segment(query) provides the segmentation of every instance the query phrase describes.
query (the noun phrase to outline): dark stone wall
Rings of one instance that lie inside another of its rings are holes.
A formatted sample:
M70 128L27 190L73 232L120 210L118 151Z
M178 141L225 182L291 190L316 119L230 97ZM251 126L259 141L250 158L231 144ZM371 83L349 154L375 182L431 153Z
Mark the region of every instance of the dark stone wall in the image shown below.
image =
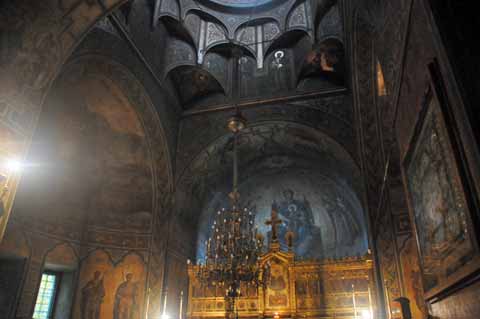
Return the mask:
M438 55L435 49L434 42L434 35L421 1L415 1L409 33L406 51L400 95L398 103L399 107L396 129L401 155L403 158L408 149L410 141L422 104L422 99L427 86L428 76L428 72L427 65L429 61Z
M388 178L379 190L380 203L374 210L372 224L373 231L381 273L380 281L383 285L386 302L386 312L390 312L394 316L398 316L400 312L400 304L394 301L398 297L403 296L409 298L412 313L414 317L422 318L426 316L426 312L420 280L421 276L416 247L415 237L409 215L402 178L402 157L398 150L398 145L401 139L396 133L404 130L398 129L398 120L396 111L398 93L403 83L401 78L402 72L410 73L403 65L407 42L412 34L411 23L417 23L419 17L414 17L416 8L412 8L412 1L398 1L396 2L379 2L372 6L375 10L375 15L371 17L374 24L373 53L373 74L374 98L378 119L378 136L381 146L384 165L389 165ZM383 75L384 85L384 92L380 92L378 77L380 71ZM429 46L427 39L419 50ZM399 114L415 113L403 109Z
M480 122L480 112L476 102L480 97L480 83L477 76L480 71L480 64L476 63L479 52L476 42L476 35L475 31L480 27L480 23L473 2L465 1L442 0L440 1L428 1L432 9L432 15L439 30L439 36L445 44L445 49L451 63L454 67L452 76L459 80L462 94L465 100L465 104L472 128L477 140L480 141L480 126L474 124Z
M370 35L373 48L371 58L374 64L378 63L382 69L385 81L386 94L381 95L377 86L373 91L378 116L377 137L381 142L377 142L384 155L383 162L389 160L389 173L385 187L374 192L381 201L374 213L370 212L374 239L380 270L380 281L383 285L384 294L383 298L389 298L385 311L397 311L398 304L392 302L393 297L403 295L410 299L414 317L425 317L429 314L435 318L475 318L479 311L477 303L473 301L474 291L478 290L478 282L474 280L467 287L465 279L458 281L455 286L450 286L435 298L426 299L421 282L422 276L411 208L407 204L407 196L405 184L408 178L404 170L406 163L406 156L413 148L412 136L421 116L431 72L429 68L432 62L439 66L438 70L444 85L445 94L452 110L452 121L448 122L449 128L456 132L455 139L460 147L457 159L459 165L464 165L468 178L465 183L465 194L476 199L478 186L478 145L473 137L471 124L472 118L468 119L468 111L458 87L476 85L458 81L454 75L460 71L454 67L466 63L453 60L447 53L460 49L448 47L453 43L443 41L445 28L439 30L437 22L444 26L445 21L436 21L428 1L412 0L393 3L370 1L365 20L370 21ZM378 65L372 65L371 85L376 85ZM477 228L475 222L476 213L473 205L473 229ZM361 89L366 84L358 83ZM372 142L366 142L372 147Z

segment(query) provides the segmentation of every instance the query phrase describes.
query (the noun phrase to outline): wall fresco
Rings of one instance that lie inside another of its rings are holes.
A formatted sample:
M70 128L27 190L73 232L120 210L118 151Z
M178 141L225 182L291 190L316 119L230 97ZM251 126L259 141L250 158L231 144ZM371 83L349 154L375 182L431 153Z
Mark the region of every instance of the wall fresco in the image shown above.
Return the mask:
M106 228L137 230L148 230L151 222L153 188L144 185L152 185L151 157L147 145L144 129L134 107L118 86L106 77L83 77L77 78L69 78L59 83L49 98L45 111L42 115L37 135L28 160L35 167L25 172L24 183L18 197L19 211L29 215L34 211L42 211L42 216L67 221L72 224L81 225L89 210L89 224L101 225Z
M91 253L87 259L82 262L76 297L73 319L138 319L142 318L144 299L144 289L146 282L146 267L142 258L135 254L131 254L124 257L120 263L114 265L109 255L105 251L98 250Z
M264 222L269 219L272 206L276 207L280 218L283 222L279 227L279 239L283 247L287 249L284 237L287 230L295 231L294 250L297 256L305 258L336 258L366 254L367 249L366 230L362 208L356 194L349 188L319 173L303 170L284 170L260 172L242 183L239 188L243 205L248 206L256 215L255 222L260 232L268 238L269 228ZM197 259L202 260L204 256L204 241L210 236L210 228L215 212L224 207L228 207L226 196L227 190L223 193L218 190L203 211L200 221L198 242Z

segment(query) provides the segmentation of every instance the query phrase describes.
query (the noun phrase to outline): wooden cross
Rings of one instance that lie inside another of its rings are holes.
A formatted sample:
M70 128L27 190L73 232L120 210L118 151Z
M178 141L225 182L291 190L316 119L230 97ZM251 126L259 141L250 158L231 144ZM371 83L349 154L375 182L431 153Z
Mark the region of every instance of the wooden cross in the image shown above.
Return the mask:
M271 215L271 219L266 221L265 223L266 225L270 225L272 229L271 231L272 233L272 242L276 242L278 240L277 233L277 225L281 224L282 222L282 220L278 218L278 215L276 210L272 208Z

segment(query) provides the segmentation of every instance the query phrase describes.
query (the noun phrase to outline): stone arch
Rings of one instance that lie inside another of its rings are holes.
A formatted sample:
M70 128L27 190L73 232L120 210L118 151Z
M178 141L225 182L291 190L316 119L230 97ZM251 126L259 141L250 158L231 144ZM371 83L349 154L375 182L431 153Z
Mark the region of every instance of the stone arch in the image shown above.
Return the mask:
M0 255L12 255L16 258L22 258L26 259L30 257L31 253L31 246L25 233L23 229L14 223L8 228L4 238L0 245Z
M73 50L96 22L128 0L95 1L79 0L77 1L21 1L9 2L2 8L0 19L9 25L8 45L2 48L3 59L0 68L0 102L5 111L2 115L0 129L13 136L12 143L18 145L18 150L6 155L15 158L22 158L26 155L36 126L43 102L50 86ZM0 219L1 234L6 225L14 197L12 196L6 204L7 214ZM16 178L11 188L17 188L19 177ZM2 149L6 146L0 145Z
M257 216L264 216L267 212L269 203L273 200L281 200L281 189L275 186L285 183L285 187L293 187L301 199L304 193L314 207L316 223L325 239L325 257L340 257L366 253L368 228L366 224L362 200L364 191L361 182L360 169L351 155L336 141L322 132L302 124L286 121L263 121L249 124L248 129L239 135L239 165L240 177L239 184L242 200L253 203L259 210ZM179 178L177 189L177 203L183 203L179 207L179 213L197 221L199 235L197 244L200 248L205 239L201 232L210 227L205 213L214 212L227 203L226 196L231 189L231 136L226 134L218 137L207 146L193 159ZM338 221L333 217L339 209L345 209L341 213L352 222ZM317 249L316 254L322 254ZM258 187L264 187L254 191Z
M340 179L347 185L354 190L360 200L363 199L363 187L361 183L360 170L353 156L340 144L334 139L322 132L306 125L288 121L261 121L254 123L250 123L248 128L239 139L239 167L244 176L254 174L256 170L261 170L264 165L273 164L264 160L270 156L283 161L287 158L294 158L301 162L303 167L321 165L331 168L329 173L333 179ZM189 162L177 177L177 200L178 210L181 215L186 214L191 217L198 217L197 212L190 211L189 202L194 203L193 207L200 207L205 199L211 192L211 187L228 187L231 176L231 161L229 153L230 134L223 134L217 136L206 145ZM307 136L314 137L303 140ZM225 183L220 183L221 179Z
M196 34L202 27L202 23L205 23L205 30L208 34L208 28L212 28L212 30L217 32L216 36L209 37L207 33L204 45L198 43L198 48L202 48L206 51L211 47L217 43L222 42L228 42L228 29L226 25L219 19L213 15L209 13L201 11L195 8L191 8L185 12L185 21L189 21L191 16L197 17L196 22L194 23L189 23L187 22L185 27L192 33L199 37L197 41L200 41L200 34ZM192 28L197 28L196 30L192 30Z
M263 59L265 55L265 52L268 48L282 33L278 19L272 18L261 18L250 21L244 22L236 28L234 38L238 43L248 49L258 59Z
M60 243L45 253L43 264L44 271L53 271L59 275L59 279L57 282L57 292L56 297L57 303L53 310L55 317L61 317L63 318L70 317L74 293L75 293L75 286L78 275L79 258L76 249L69 243Z
M307 31L303 30L293 29L294 30L289 30L285 32L274 38L271 44L266 48L265 53L265 57L272 52L279 49L284 48L290 43L294 43L302 40L303 39L307 39L310 44L314 42L311 36Z
M317 42L321 41L328 37L342 37L343 28L342 19L343 21L343 16L341 12L341 5L336 1L328 2L327 0L324 4L319 6L314 20L315 32L315 37Z
M152 23L153 27L156 27L159 21L163 17L170 17L178 21L180 20L181 14L181 8L180 4L178 0L169 0L167 1L156 1L153 7Z
M163 15L159 17L159 19L171 34L176 38L192 46L197 53L198 42L196 38L196 34L191 32L192 30L188 28L186 24L174 18L169 15Z
M73 227L80 241L84 223L95 226L102 224L102 230L94 232L94 240L108 244L109 237L100 235L104 229L146 233L150 232L155 215L161 208L166 197L172 190L172 168L166 135L157 111L144 88L124 66L99 56L85 55L70 61L66 66L53 87L52 93L58 91L60 95L49 97L48 102L58 104L52 106L48 105L49 113L42 117L47 120L45 127L50 127L49 123L58 115L66 120L70 119L74 125L72 130L69 125L58 124L52 131L72 133L70 147L66 149L61 146L68 142L68 135L61 135L67 141L58 147L54 145L53 152L40 146L40 159L46 156L49 161L54 162L57 157L49 154L58 154L58 162L64 165L51 170L44 168L46 181L50 181L53 177L59 180L54 185L65 185L70 187L55 187L60 192L64 192L68 196L56 196L60 195L46 188L47 194L59 197L59 201L51 200L46 202L44 196L38 196L38 203L45 203L45 208L51 208L50 203L54 203L53 209L45 209L49 214L41 214L42 220L55 226L50 229L61 238L69 238L63 231ZM96 173L89 169L82 169L77 165L69 165L71 156L95 163L92 167L104 167ZM44 185L39 178L36 183L25 183L25 194L37 194L36 187ZM23 191L21 187L19 194L18 208L22 208L22 202L26 203L23 210L28 213L34 210L29 203L33 200L21 201ZM75 103L65 100L72 92L77 98ZM132 245L131 241L119 239L117 243L121 245ZM121 193L125 194L113 204L110 199ZM70 174L54 174L60 169L64 169ZM89 135L93 136L96 144L89 144ZM91 155L80 152L85 148ZM99 143L95 137L104 136ZM97 147L103 143L106 150ZM95 192L91 192L92 187L98 187ZM115 114L110 114L112 109L116 110ZM71 108L63 111L67 105ZM35 154L36 146L32 150ZM23 178L30 178L28 174Z
M74 309L71 317L77 319L81 318L82 289L97 276L104 282L102 284L105 290L109 289L115 283L113 279L114 266L110 255L104 249L97 249L90 252L81 262L77 287L75 295ZM111 314L113 306L113 298L109 295L102 301L100 309L101 318L113 318Z
M67 65L70 69L65 73L82 72L95 76L97 75L102 76L101 71L110 74L113 79L119 79L118 83L126 94L128 99L135 105L139 107L137 111L151 147L152 156L155 160L154 171L159 172L165 172L168 174L160 179L164 179L161 183L167 186L167 190L171 192L173 185L172 165L171 160L172 156L166 140L166 135L164 125L150 98L141 83L124 67L120 64L97 56L83 56ZM130 86L131 90L127 90Z
M225 95L225 89L222 85L216 78L214 75L204 68L196 66L180 65L170 70L166 78L173 83L174 87L178 88L178 95L181 103L184 108L188 108L198 101L199 99L203 99L216 94Z
M60 268L64 269L75 270L78 266L79 258L76 250L71 244L67 243L60 243L45 253L44 265L51 268Z
M286 20L285 30L302 30L312 35L312 33L309 29L309 25L312 23L311 18L307 12L306 1L298 1L292 8L289 13Z

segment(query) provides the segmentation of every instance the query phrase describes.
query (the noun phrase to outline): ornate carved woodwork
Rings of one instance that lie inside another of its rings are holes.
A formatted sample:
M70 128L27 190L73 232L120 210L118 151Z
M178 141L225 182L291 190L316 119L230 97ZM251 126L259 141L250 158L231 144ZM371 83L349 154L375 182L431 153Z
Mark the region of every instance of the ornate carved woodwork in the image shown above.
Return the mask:
M239 317L273 317L277 315L281 317L314 317L318 318L331 317L354 318L356 312L358 317L364 311L372 311L374 305L372 262L370 256L352 257L341 259L307 260L297 261L293 252L285 252L272 249L271 251L263 255L258 262L260 267L269 271L264 271L262 275L268 275L265 286L245 285L241 286L241 296L235 301L235 309ZM211 284L202 284L197 277L198 265L189 265L188 274L190 279L188 301L187 318L191 319L204 318L225 318L227 308L224 287Z

